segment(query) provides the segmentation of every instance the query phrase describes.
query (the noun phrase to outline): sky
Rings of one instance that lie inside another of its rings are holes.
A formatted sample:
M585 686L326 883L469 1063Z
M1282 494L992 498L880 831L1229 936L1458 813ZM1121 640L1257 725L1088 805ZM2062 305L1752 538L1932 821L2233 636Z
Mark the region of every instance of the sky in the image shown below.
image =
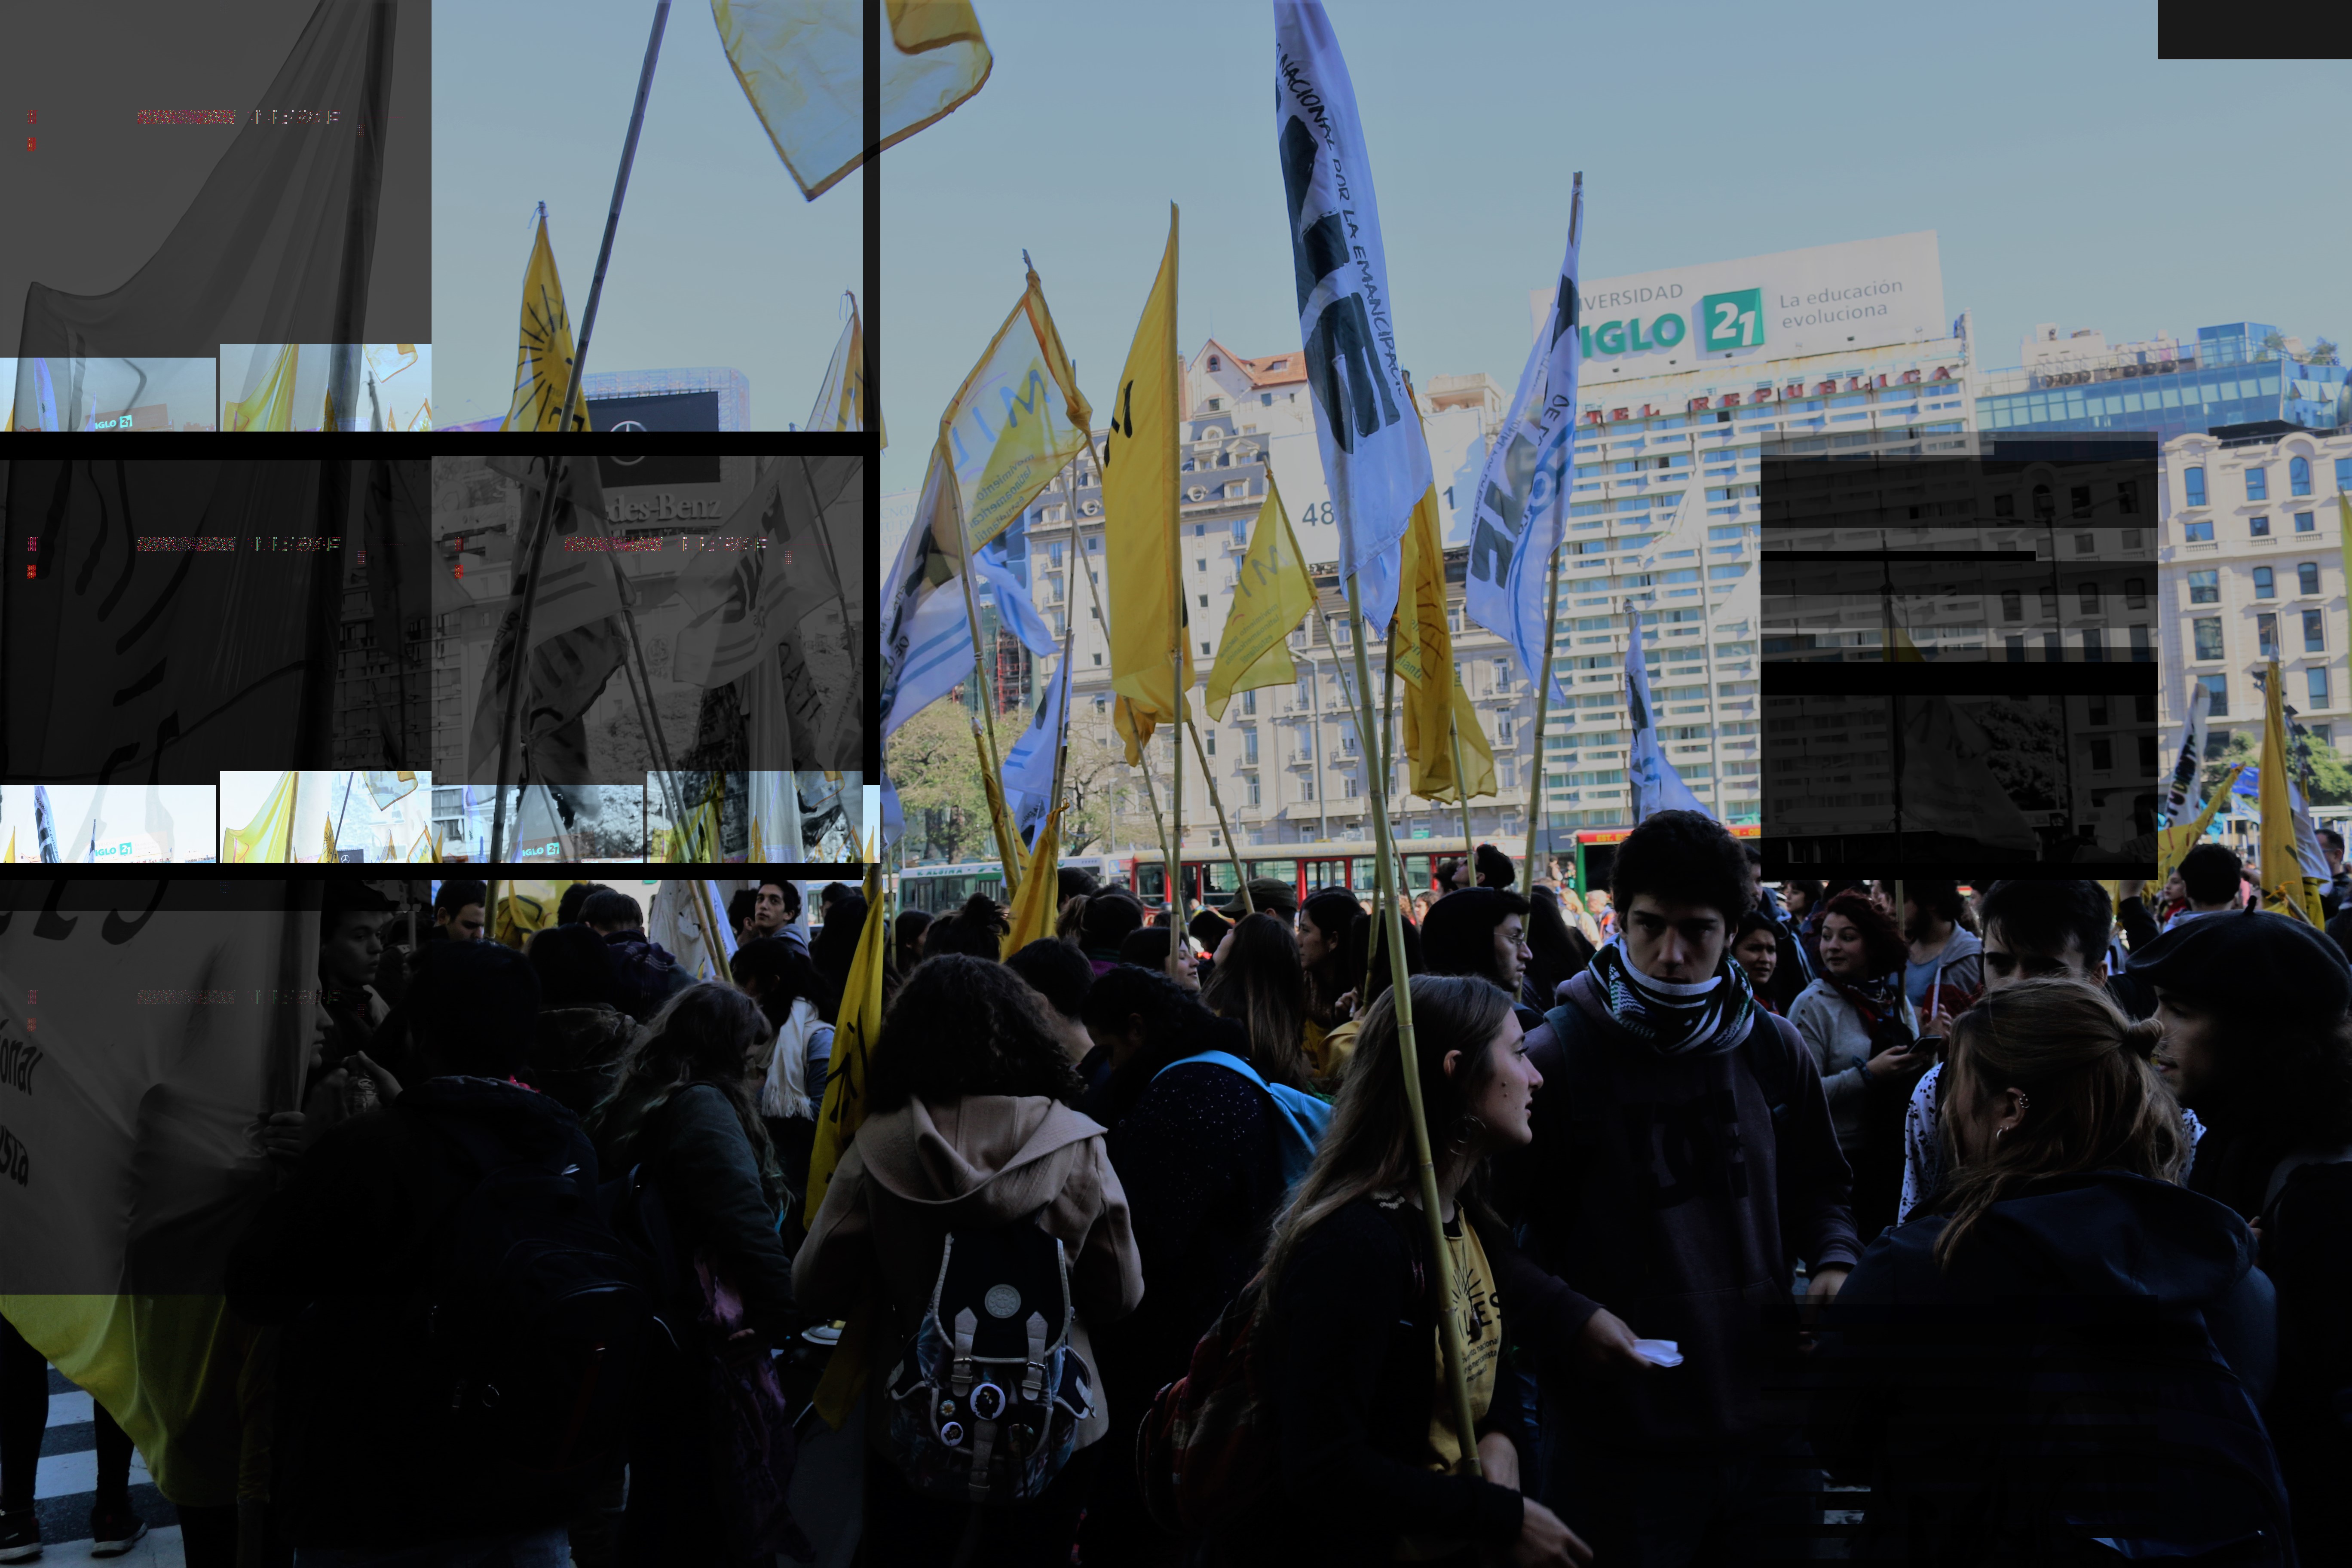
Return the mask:
M1558 276L1573 170L1585 174L1584 274L1592 279L1918 230L1937 230L1948 315L1972 310L1979 365L2008 367L2035 322L2100 329L2112 342L2245 319L2342 341L2341 257L2352 251L2352 213L2326 161L2326 123L2346 84L2341 63L2157 60L2154 8L2143 0L1988 0L1962 8L1804 0L1772 5L1571 5L1554 0L1327 0L1364 121L1404 363L1418 378L1483 371L1513 387L1531 338L1528 292ZM1273 22L1268 0L1103 7L1070 0L981 0L995 69L975 99L884 155L880 400L897 439L884 456L884 494L918 488L940 412L1019 295L1027 247L1087 398L1102 405L1126 354L1165 240L1169 202L1181 206L1179 346L1188 354L1212 334L1245 357L1299 346L1273 121Z
M751 427L780 430L805 420L843 324L843 290L863 290L862 182L848 177L813 203L803 199L736 81L706 2L685 0L672 5L589 351L589 373L711 366L733 367L749 378ZM434 231L435 424L449 425L503 416L510 402L524 274L540 201L547 202L551 238L576 338L582 327L654 7L641 0L572 0L563 6L442 3L434 11Z

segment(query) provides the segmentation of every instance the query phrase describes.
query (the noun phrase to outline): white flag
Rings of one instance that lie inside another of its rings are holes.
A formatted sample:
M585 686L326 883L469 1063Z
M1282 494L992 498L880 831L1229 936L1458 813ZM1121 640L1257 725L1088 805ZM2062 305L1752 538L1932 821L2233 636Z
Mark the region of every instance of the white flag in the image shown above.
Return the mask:
M1055 763L1062 747L1068 679L1067 659L1044 690L1031 724L1005 755L1003 776L1008 804L1024 845L1034 847L1036 836L1051 808Z
M1901 709L1903 743L1897 831L1933 831L1976 840L1984 846L2035 853L2040 849L2040 837L1984 760L1992 749L1991 738L1974 719L1946 697L1904 700Z
M1576 424L1580 355L1578 282L1581 195L1580 186L1573 199L1570 233L1554 302L1535 342L1509 409L1488 454L1474 495L1472 532L1465 584L1465 614L1506 639L1530 681L1538 679L1552 607L1548 601L1550 563L1562 545ZM1554 695L1564 701L1567 694L1554 673Z
M1278 153L1285 184L1307 384L1317 409L1319 450L1341 537L1340 574L1357 578L1362 612L1376 633L1386 633L1400 595L1400 548L1413 508L1432 484L1432 466L1397 357L1392 303L1373 187L1352 89L1340 51L1320 0L1275 0L1277 70L1276 126Z
M817 531L826 527L826 513L862 506L863 461L854 457L800 458L775 458L734 513L717 532L697 542L697 552L677 579L677 592L695 617L677 637L672 679L689 685L715 685L732 680L747 672L814 607L840 592Z
M2176 752L2176 760L2165 797L2162 817L2167 824L2177 822L2191 812L2205 751L2210 689L2200 681L2193 681L2188 691L2187 710Z
M530 640L532 647L621 612L624 603L611 560L604 496L594 459L576 458L564 465L551 520L551 531L539 556L540 586L531 600ZM518 620L529 588L529 540L544 506L548 459L542 457L499 456L487 459L487 467L520 484L521 525L505 616Z
M1660 810L1690 810L1706 814L1706 809L1663 754L1649 692L1638 612L1633 613L1625 667L1629 718L1633 731L1627 771L1633 817L1636 824Z
M901 548L895 569L885 584L882 605L883 647L880 701L883 737L972 674L973 651L954 557L937 543L937 510L956 505L952 474L946 458L935 450L916 520Z

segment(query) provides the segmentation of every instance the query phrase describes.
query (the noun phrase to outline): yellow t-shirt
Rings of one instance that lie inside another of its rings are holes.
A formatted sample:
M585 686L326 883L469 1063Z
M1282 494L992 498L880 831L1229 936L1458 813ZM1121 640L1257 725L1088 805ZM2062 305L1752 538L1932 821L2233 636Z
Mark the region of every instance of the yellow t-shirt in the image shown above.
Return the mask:
M1453 1316L1462 1325L1465 1341L1465 1372L1474 1423L1486 1415L1494 1392L1502 1342L1498 1304L1494 1296L1492 1272L1475 1230L1458 1212L1445 1237L1454 1277ZM1441 1332L1433 1347L1433 1383L1430 1445L1435 1455L1429 1468L1452 1474L1462 1458ZM1409 1537L1399 1540L1395 1553L1398 1561L1428 1561L1460 1552L1462 1542Z

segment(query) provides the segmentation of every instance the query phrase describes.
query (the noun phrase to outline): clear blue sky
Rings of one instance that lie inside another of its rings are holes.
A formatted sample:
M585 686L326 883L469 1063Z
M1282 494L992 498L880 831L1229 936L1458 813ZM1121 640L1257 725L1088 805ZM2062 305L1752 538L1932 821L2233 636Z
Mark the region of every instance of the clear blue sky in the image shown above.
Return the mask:
M1973 310L1979 364L2005 367L2035 321L2100 329L2115 341L2250 318L2310 341L2352 330L2341 303L2352 216L2330 159L2346 80L2341 63L2158 61L2147 0L1985 0L1961 8L1812 0L1780 4L1590 5L1548 0L1328 0L1365 121L1405 363L1419 377L1484 370L1510 387L1530 341L1528 292L1553 278L1565 236L1570 172L1586 172L1585 271L1595 278L1916 230L1937 230L1948 315ZM916 488L943 407L1017 296L1028 247L1088 397L1100 404L1123 361L1165 237L1168 202L1183 208L1180 342L1187 353L1211 334L1244 355L1297 347L1295 300L1273 138L1273 26L1269 0L1103 5L1070 0L979 0L995 72L974 100L884 156L882 400L891 431L883 492Z
M590 373L696 366L732 366L750 379L752 426L778 430L806 418L842 324L836 311L843 289L863 291L862 185L853 175L812 203L803 198L734 79L706 0L674 2L589 353ZM548 203L551 239L576 335L582 322L652 16L652 0L578 0L535 6L471 0L434 9L434 423L446 426L505 414L512 387L523 272L530 255L535 203Z

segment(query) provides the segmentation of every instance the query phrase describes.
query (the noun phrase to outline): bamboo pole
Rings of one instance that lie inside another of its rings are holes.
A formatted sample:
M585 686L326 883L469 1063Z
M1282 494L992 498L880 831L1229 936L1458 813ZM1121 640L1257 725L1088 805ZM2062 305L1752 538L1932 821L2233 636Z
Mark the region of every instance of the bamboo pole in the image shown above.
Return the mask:
M1542 754L1556 642L1559 556L1555 551L1548 570L1546 632L1543 666L1538 676L1531 773L1528 787L1528 820L1526 857L1521 868L1520 896L1531 897L1537 836L1544 813ZM1569 457L1563 454L1560 483L1566 483ZM1639 637L1638 612L1633 615L1633 636ZM1567 450L1572 452L1572 437Z
M1189 701L1183 700L1183 720L1187 731L1191 734L1209 795L1231 858L1245 914L1255 912L1234 835L1224 813L1196 723L1190 711Z
M1440 1339L1464 1474L1481 1475L1465 1368L1465 1350L1463 1325L1452 1310L1454 1280L1450 1252L1446 1244L1418 1068L1410 984L1402 942L1402 916L1391 898L1378 917L1387 922L1393 1006L1402 1070L1410 1110L1422 1204L1430 1232L1437 1298L1445 1304ZM1346 579L1349 610L1357 628L1353 643L1363 728L1370 728L1370 668L1365 653L1357 582L1352 576ZM1375 836L1383 875L1392 846L1383 791L1371 795ZM1344 504L1343 497L1334 494L1334 504Z
M1458 731L1458 721L1452 712L1450 704L1451 688L1449 684L1449 739L1451 744L1457 799L1460 807L1465 847L1464 853L1466 859L1474 854L1469 801ZM1541 754L1540 734L1538 742L1538 757Z

